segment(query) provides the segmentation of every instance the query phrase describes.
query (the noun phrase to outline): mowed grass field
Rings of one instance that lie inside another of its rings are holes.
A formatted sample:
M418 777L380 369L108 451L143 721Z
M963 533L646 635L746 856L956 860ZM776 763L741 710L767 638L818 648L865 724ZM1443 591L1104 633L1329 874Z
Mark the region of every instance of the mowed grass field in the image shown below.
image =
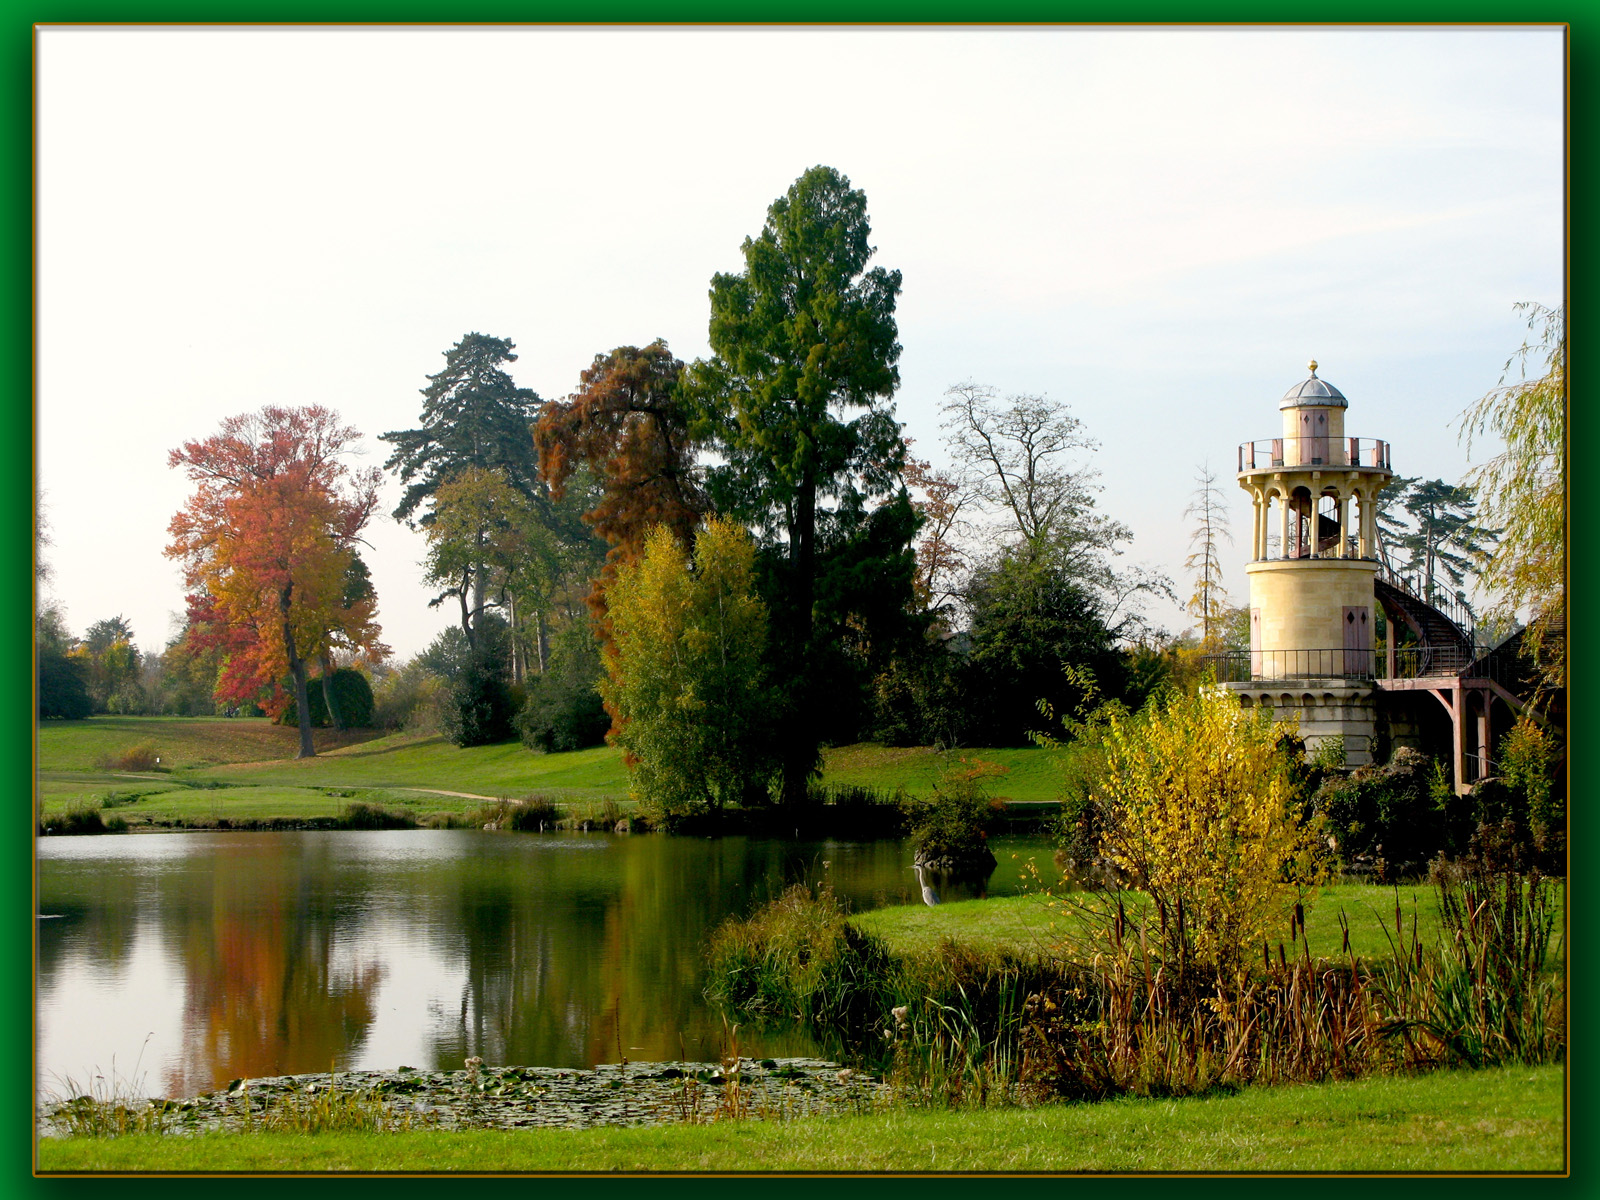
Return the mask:
M76 806L93 806L111 795L139 797L116 809L134 825L147 820L265 819L334 816L353 798L419 813L463 809L488 799L544 796L562 804L628 803L629 779L620 751L610 746L559 754L534 754L519 743L461 749L436 736L315 730L317 757L297 760L298 732L259 718L174 718L101 716L79 722L46 722L39 730L39 795L46 817ZM929 748L902 749L860 745L825 750L823 782L920 793L930 790L948 758ZM1044 752L1033 748L960 752L965 758L982 757L1008 769L989 785L992 794L1020 802L1053 800L1056 772ZM129 749L148 743L161 758L160 771L129 772L114 765Z
M911 954L932 951L948 938L985 952L1012 950L1024 953L1068 952L1104 922L1086 893L1066 893L1056 896L1037 894L952 902L930 907L921 904L886 907L857 914L850 919L860 928L884 939L896 953ZM1343 956L1344 936L1339 914L1348 922L1351 953L1363 959L1389 958L1396 945L1412 946L1416 937L1426 946L1436 945L1440 928L1439 898L1434 888L1426 883L1391 886L1351 883L1323 886L1312 895L1306 907L1306 934L1313 956L1335 959ZM1552 967L1565 959L1564 915L1559 890L1555 898L1555 921L1548 962ZM1145 905L1142 898L1129 892L1124 901L1131 918L1137 920ZM1287 927L1271 941L1274 955L1278 939L1289 944ZM1396 907L1404 939L1396 935Z
M1562 1172L1566 1166L1565 1075L1560 1065L1446 1072L1299 1086L1269 1087L1176 1100L1140 1099L961 1112L903 1108L879 1114L782 1122L752 1120L696 1125L560 1130L155 1136L41 1140L37 1149L42 1172L721 1172L1343 1172Z
M902 785L911 794L925 794L931 790L946 766L982 762L996 764L1005 771L984 781L990 795L1019 803L1046 802L1058 799L1059 771L1048 753L1037 748L986 748L939 751L929 747L886 747L870 743L824 749L823 781L829 785L858 785L891 792Z

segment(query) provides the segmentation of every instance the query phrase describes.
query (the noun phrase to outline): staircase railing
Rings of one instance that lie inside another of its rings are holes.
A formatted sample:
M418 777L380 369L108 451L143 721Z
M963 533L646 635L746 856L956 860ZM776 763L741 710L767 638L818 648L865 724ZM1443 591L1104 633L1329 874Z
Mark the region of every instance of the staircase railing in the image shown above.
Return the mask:
M1381 560L1377 578L1418 603L1434 610L1451 622L1469 644L1476 646L1476 615L1469 604L1461 597L1453 597L1441 592L1436 585L1431 597L1426 594L1428 590L1418 573L1397 571L1385 560Z

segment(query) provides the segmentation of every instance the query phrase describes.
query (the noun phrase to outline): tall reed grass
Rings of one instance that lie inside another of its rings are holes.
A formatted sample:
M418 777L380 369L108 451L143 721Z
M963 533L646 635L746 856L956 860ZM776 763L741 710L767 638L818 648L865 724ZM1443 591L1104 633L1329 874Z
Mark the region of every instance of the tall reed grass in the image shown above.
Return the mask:
M1560 1061L1565 1052L1565 1005L1561 976L1547 968L1556 901L1548 879L1477 865L1436 870L1444 926L1438 945L1424 946L1397 900L1388 956L1364 961L1349 951L1348 923L1341 957L1314 957L1298 905L1283 941L1261 945L1258 962L1225 979L1196 959L1186 940L1146 906L1134 920L1120 901L1105 906L1106 921L1085 941L1050 954L981 953L948 942L932 953L896 957L882 942L856 930L832 892L796 887L748 919L725 924L712 939L709 996L734 1012L802 1020L859 1058L885 1064L904 1101L963 1107L1061 1097L1178 1096L1257 1083L1310 1082L1441 1067Z
M1560 980L1545 968L1553 917L1550 881L1512 871L1491 871L1480 864L1443 868L1435 874L1444 919L1439 944L1426 947L1396 900L1389 956L1368 962L1350 953L1347 923L1343 959L1314 958L1306 938L1303 910L1297 906L1285 943L1261 946L1261 965L1227 981L1161 949L1173 943L1128 920L1121 906L1091 967L1088 989L1074 988L1071 1004L1048 990L1031 996L1022 1075L1029 1087L1081 1099L1123 1094L1181 1095L1254 1083L1312 1082L1394 1071L1560 1060L1565 1046Z
M721 926L711 937L708 997L730 1010L765 1017L791 1018L815 1026L862 1030L894 1000L893 963L886 944L848 923L848 913L830 889L795 885L746 920L732 919Z

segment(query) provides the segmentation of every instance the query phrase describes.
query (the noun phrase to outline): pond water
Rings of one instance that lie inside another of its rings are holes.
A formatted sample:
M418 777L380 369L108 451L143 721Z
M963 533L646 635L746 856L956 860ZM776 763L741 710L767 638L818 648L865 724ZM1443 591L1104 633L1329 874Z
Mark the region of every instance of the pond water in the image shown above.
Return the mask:
M723 1021L703 998L703 948L708 935L728 914L744 914L793 883L827 881L855 910L920 901L906 842L855 843L467 831L192 833L42 839L38 844L39 899L36 1038L41 1091L62 1093L70 1079L83 1090L95 1073L127 1082L143 1094L194 1095L243 1077L358 1069L456 1070L473 1054L490 1064L584 1067L619 1061L716 1060L724 1045ZM1025 860L1050 861L1043 840L995 839L999 867L983 887L992 895L1017 893ZM810 1056L823 1051L802 1029L739 1029L740 1051L758 1057ZM945 881L946 900L978 894Z

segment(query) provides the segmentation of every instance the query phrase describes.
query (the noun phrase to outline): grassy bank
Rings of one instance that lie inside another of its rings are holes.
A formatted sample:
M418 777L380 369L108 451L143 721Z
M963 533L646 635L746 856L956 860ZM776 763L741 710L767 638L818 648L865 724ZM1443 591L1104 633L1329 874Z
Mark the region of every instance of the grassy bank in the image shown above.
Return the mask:
M951 756L929 747L890 747L867 743L823 749L823 781L827 786L856 785L891 792L900 787L913 794L924 795L930 791ZM1056 801L1060 775L1045 752L1036 748L985 748L950 752L956 757L980 758L1006 768L1006 773L987 782L989 793L1019 803Z
M1039 894L954 902L932 907L918 904L887 907L857 914L851 919L861 930L882 938L896 954L927 953L951 938L983 954L1010 951L1022 954L1044 951L1087 927L1088 921L1069 895L1053 905ZM1341 884L1320 888L1306 911L1306 937L1315 956L1337 959L1343 955L1343 932L1338 919L1342 910L1349 922L1350 949L1359 957L1372 959L1390 955L1396 908L1399 903L1406 943L1412 943L1413 917L1417 936L1429 946L1437 942L1441 923L1437 890L1426 884L1391 886ZM1564 914L1558 903L1551 959L1565 959ZM1136 909L1138 897L1130 893L1127 904Z
M218 1134L195 1138L151 1136L43 1141L39 1145L39 1169L49 1172L120 1171L563 1171L714 1172L785 1171L871 1172L1047 1171L1051 1172L1250 1171L1562 1171L1565 1079L1560 1066L1464 1071L1246 1091L1180 1100L1136 1100L957 1113L919 1110L787 1123L745 1122L576 1131L424 1132L301 1135Z
M39 795L47 818L77 807L100 805L108 796L134 827L153 823L332 818L354 797L414 814L462 810L488 798L541 795L567 807L628 802L629 779L619 751L608 746L560 754L536 754L517 743L461 749L436 736L316 730L317 757L296 760L297 733L262 719L109 717L46 723L39 730ZM939 773L941 758L932 750L859 745L826 750L823 786L857 785L888 793L902 787L915 794L928 791ZM1040 751L1022 749L977 752L1012 769L995 783L994 793L1022 801L1050 800L1054 790L1054 772ZM159 769L131 769L121 763L138 747L160 756ZM227 785L225 790L201 791L197 785Z
M225 764L259 762L292 758L298 751L298 730L255 718L96 716L83 721L44 721L39 728L39 766L42 771L89 772L114 768L113 761L131 748L152 741L167 771L192 771ZM323 729L312 731L319 754L377 739L379 733L369 730L337 732Z

